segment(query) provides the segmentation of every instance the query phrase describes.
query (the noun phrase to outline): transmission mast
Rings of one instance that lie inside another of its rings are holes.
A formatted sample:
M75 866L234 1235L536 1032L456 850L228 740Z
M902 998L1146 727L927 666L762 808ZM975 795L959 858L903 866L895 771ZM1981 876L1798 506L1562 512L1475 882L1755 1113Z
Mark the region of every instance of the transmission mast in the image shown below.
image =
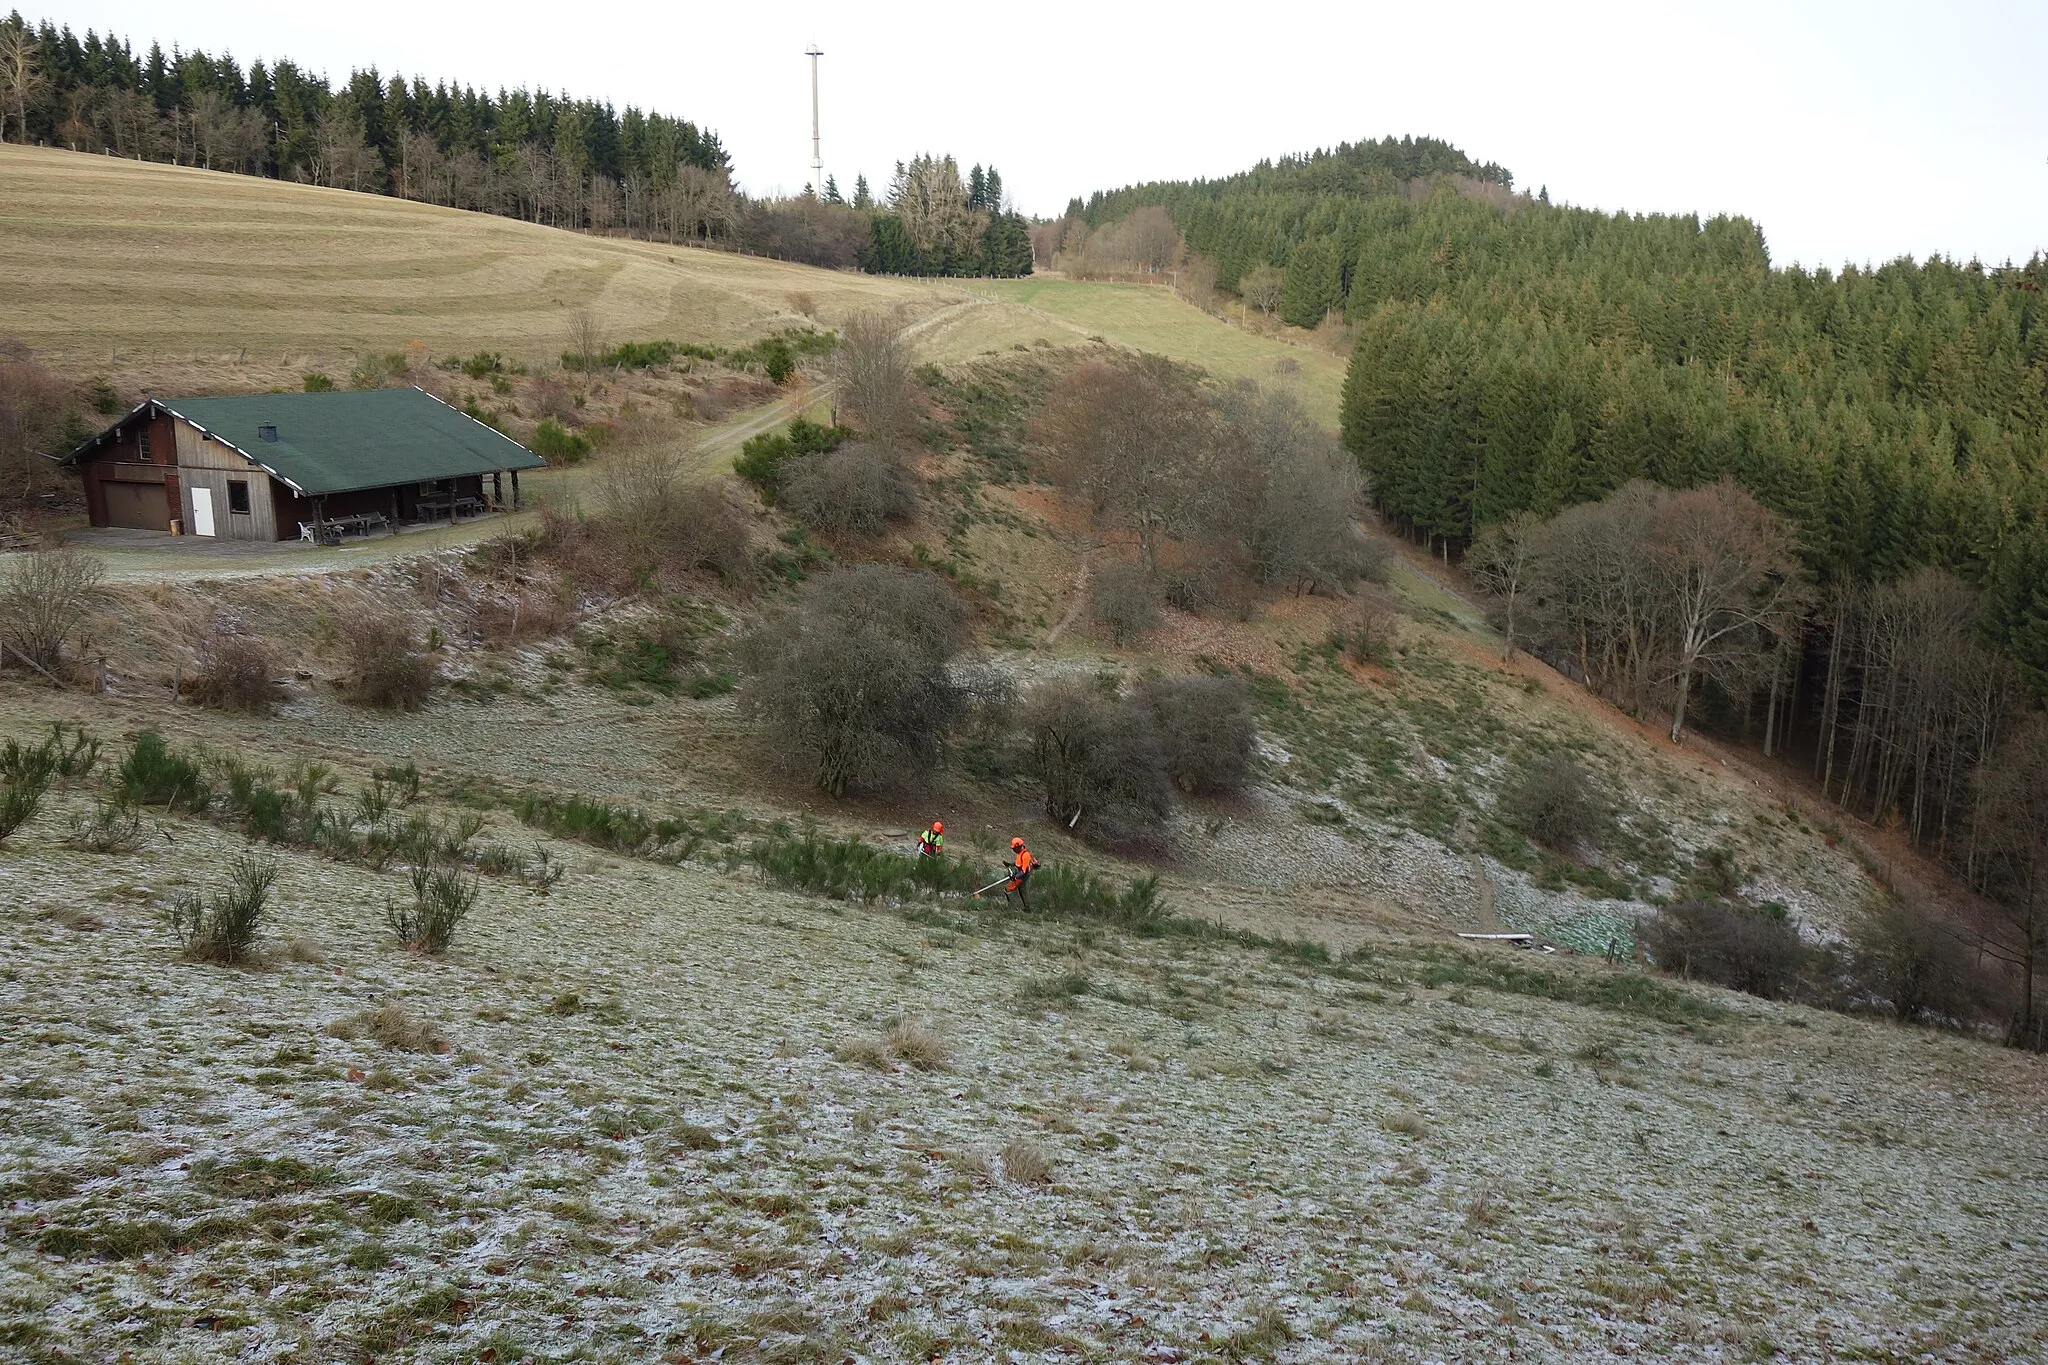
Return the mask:
M806 50L806 55L811 59L813 118L813 155L811 161L811 184L814 195L821 198L824 192L822 162L820 147L818 61L823 51L813 42Z

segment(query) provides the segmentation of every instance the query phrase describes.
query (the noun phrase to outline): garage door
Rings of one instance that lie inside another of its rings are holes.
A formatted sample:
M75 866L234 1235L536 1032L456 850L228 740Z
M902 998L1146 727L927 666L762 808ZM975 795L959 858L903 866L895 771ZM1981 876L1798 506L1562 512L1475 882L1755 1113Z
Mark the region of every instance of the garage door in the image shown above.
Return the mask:
M169 531L170 517L164 483L110 481L103 484L109 526Z

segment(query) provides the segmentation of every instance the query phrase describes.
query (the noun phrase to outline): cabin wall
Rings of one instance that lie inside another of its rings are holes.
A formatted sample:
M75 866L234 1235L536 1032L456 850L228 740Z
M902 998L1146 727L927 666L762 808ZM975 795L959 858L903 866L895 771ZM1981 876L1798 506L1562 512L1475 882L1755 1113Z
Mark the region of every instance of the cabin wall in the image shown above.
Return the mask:
M183 515L175 433L176 422L166 416L160 415L132 424L120 437L81 462L90 524L168 531L172 518Z
M216 538L232 540L274 541L279 538L270 475L237 452L182 421L177 423L177 455L185 487L182 498L187 534L197 534L192 511L193 489L204 488L210 492ZM239 483L246 510L234 511L235 491L229 485Z

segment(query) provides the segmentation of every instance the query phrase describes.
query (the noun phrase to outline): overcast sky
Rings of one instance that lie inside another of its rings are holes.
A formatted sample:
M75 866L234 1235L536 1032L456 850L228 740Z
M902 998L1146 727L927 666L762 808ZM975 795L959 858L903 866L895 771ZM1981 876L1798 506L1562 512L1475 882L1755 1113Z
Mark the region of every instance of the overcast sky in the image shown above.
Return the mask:
M536 84L682 115L717 130L750 192L793 191L809 178L809 42L820 44L825 166L848 192L860 170L881 187L895 160L925 149L998 165L1020 210L1057 215L1072 195L1143 180L1226 174L1264 157L1383 134L1432 134L1513 170L1517 185L1606 210L1743 213L1762 225L1776 261L1834 265L1937 253L1995 263L2048 248L2048 3L2038 0L1657 3L1273 3L1237 5L778 3L434 3L362 0L327 7L226 0L82 0L39 6L16 0L31 17L250 58L288 56L340 80L357 64L486 86Z

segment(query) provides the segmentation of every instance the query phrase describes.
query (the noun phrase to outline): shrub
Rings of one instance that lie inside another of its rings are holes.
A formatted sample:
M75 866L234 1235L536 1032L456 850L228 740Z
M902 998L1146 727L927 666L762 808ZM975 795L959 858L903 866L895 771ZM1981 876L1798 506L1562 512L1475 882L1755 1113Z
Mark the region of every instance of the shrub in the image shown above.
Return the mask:
M413 868L410 877L414 901L409 905L387 900L386 921L401 943L409 949L429 955L440 955L449 947L456 929L473 909L479 893L479 882L474 876L465 878L458 870L422 865Z
M735 473L758 489L764 503L773 506L779 497L787 463L802 456L822 454L833 450L856 434L844 426L826 426L797 417L783 432L763 434L746 440L734 462Z
M777 760L835 796L853 790L909 785L928 777L943 765L953 727L965 713L967 697L948 666L968 641L965 608L944 581L932 574L877 564L833 571L807 584L794 611L754 632L743 652L753 673L742 694L742 712L759 723Z
M606 462L600 486L601 510L589 523L550 521L550 538L572 575L597 578L622 588L657 587L665 577L707 570L730 582L743 576L751 565L748 518L736 507L731 482L691 479L679 453L660 445L630 446Z
M1121 701L1092 685L1074 680L1040 683L1027 696L1019 719L1029 747L1024 766L1041 788L1046 816L1063 828L1110 840L1139 836L1160 826L1171 807L1165 757L1149 710Z
M302 390L309 393L321 393L334 392L337 386L332 378L324 373L315 372L302 375Z
M69 842L72 847L91 852L112 853L133 851L142 842L143 830L140 814L136 807L118 797L97 799L89 815L74 814L71 818Z
M194 681L194 696L201 704L225 710L269 714L286 694L276 677L280 663L276 649L260 638L216 627L200 639L198 668Z
M462 373L473 379L480 379L502 373L505 367L501 356L494 352L480 351L458 361L458 367Z
M1392 661L1394 647L1399 638L1400 613L1384 596L1376 592L1364 592L1342 633L1341 643L1347 657L1355 663L1386 665Z
M1781 912L1754 909L1722 900L1696 899L1661 908L1642 928L1642 942L1652 961L1661 969L1685 977L1705 980L1764 998L1781 999L1798 994L1818 956L1801 941L1796 929Z
M835 535L871 538L880 535L888 523L908 518L916 509L916 496L910 474L895 454L868 443L852 443L826 453L798 457L783 464L779 501L793 517L815 530Z
M559 635L575 621L575 604L559 582L514 584L502 591L488 593L476 605L473 616L478 639L488 647L504 647Z
M349 664L346 695L357 704L384 710L416 710L430 698L438 674L437 664L422 648L416 623L403 613L365 604L352 612L342 626Z
M1512 822L1538 844L1565 851L1583 841L1596 840L1611 818L1611 802L1601 782L1569 753L1555 749L1532 763L1519 782L1502 795L1502 808Z
M56 772L57 757L50 742L27 749L14 741L9 741L4 752L0 754L0 779L4 779L5 785L0 791L0 841L4 841L33 817Z
M1909 1022L1924 1019L1957 1022L1974 1019L1984 1012L1988 985L1980 978L1973 957L1956 934L1928 906L1890 898L1867 911L1850 933L1850 975L1859 990L1882 1004L1898 1021Z
M1104 627L1113 643L1122 646L1135 641L1159 625L1162 596L1157 583L1142 566L1116 563L1094 574L1090 587L1090 618Z
M197 808L205 803L209 794L199 763L195 759L171 750L161 735L154 732L145 732L139 736L116 772L116 791L123 800L135 805Z
M529 444L534 453L548 460L572 465L581 462L590 452L592 444L588 437L568 430L550 416L541 420L536 426Z
M54 674L61 666L64 647L78 637L100 605L103 568L96 558L74 549L43 549L7 556L4 570L0 570L0 642L44 673Z
M1212 794L1234 792L1243 786L1257 742L1257 725L1244 684L1233 677L1193 676L1151 681L1137 689L1135 702L1149 713L1160 741L1167 777L1183 792Z
M211 896L193 892L180 893L165 916L169 926L190 958L233 965L250 959L279 869L275 859L245 853L232 862L226 887Z

